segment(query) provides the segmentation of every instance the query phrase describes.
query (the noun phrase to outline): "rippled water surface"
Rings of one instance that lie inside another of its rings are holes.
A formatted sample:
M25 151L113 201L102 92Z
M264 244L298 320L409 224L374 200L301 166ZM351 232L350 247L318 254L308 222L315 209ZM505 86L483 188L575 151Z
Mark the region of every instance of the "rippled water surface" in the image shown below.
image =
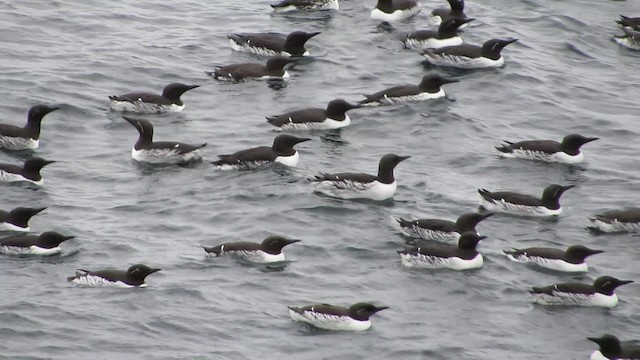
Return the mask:
M45 118L38 155L58 162L44 169L45 186L1 185L1 208L48 206L31 224L35 232L54 230L78 237L63 245L63 255L47 258L1 257L0 267L0 359L586 359L596 346L585 338L610 332L624 339L640 339L640 286L631 284L617 290L622 302L614 309L547 309L531 305L527 287L573 280L589 282L603 274L640 281L637 263L640 256L639 238L631 235L595 235L586 230L588 214L638 204L640 186L638 104L640 54L620 47L610 39L619 31L614 21L621 14L640 16L639 1L567 0L468 0L467 14L478 19L464 33L465 41L478 44L492 37L514 37L521 40L505 49L506 67L481 71L441 71L461 81L445 86L450 98L408 105L352 110L353 125L338 132L311 132L312 141L301 144L299 168L217 173L209 163L217 155L271 142L275 134L263 117L310 105L322 107L334 97L358 102L362 96L396 84L415 83L430 69L416 52L403 49L398 39L402 32L427 27L429 10L447 4L443 1L424 1L422 14L387 28L368 18L374 1L343 0L339 12L273 16L267 1L56 1L0 1L2 57L0 111L2 123L24 124L28 107L41 102L63 107ZM406 270L395 252L408 240L391 226L393 217L455 219L459 214L476 209L479 187L537 194L549 183L578 185L563 196L564 213L557 220L535 220L495 215L477 228L488 237L478 248L486 256L484 269L467 272ZM183 95L187 108L181 113L150 117L158 138L196 143L207 142L204 162L188 167L139 165L131 159L130 149L138 134L132 126L108 109L108 96L138 90L158 92L171 81L203 85ZM270 87L264 81L222 85L203 74L217 65L265 59L231 50L225 34L235 31L322 31L308 43L313 59L295 66L285 87ZM338 201L313 194L307 178L320 171L376 171L379 156L390 152L413 157L397 166L398 191L393 202ZM316 332L289 320L286 306L322 302L345 305L368 300L391 308L374 316L372 330L359 334ZM587 161L575 167L497 158L493 147L502 140L557 139L574 132L602 138L583 147ZM502 249L542 245L562 247L578 243L607 251L590 259L590 273L580 276L542 272L505 259ZM240 264L231 259L206 259L200 246L230 241L259 241L273 233L303 240L285 249L290 263L278 269ZM78 268L125 268L139 262L164 269L148 278L148 289L89 289L70 286L65 280ZM28 153L0 153L0 162L20 163Z

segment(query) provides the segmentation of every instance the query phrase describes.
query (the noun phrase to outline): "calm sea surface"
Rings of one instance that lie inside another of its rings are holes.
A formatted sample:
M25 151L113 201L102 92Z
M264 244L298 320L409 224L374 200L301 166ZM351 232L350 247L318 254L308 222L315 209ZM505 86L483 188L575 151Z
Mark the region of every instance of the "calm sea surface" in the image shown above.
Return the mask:
M613 310L579 308L547 309L532 305L527 287L571 280L590 282L601 274L639 281L640 237L629 235L592 235L586 228L590 213L638 204L640 189L638 86L640 79L640 54L620 47L610 39L620 31L614 21L621 14L640 16L640 1L566 0L468 0L467 14L478 19L462 35L470 44L496 37L521 39L505 49L506 67L481 71L440 71L461 81L445 87L450 100L351 111L352 126L337 132L311 132L312 141L301 144L299 168L217 173L209 163L219 154L271 143L275 134L263 117L303 107L322 106L336 97L358 102L362 96L396 84L415 83L430 69L416 52L403 49L398 39L402 32L428 27L428 12L445 1L424 1L422 14L387 28L368 18L375 1L342 0L340 12L273 16L267 1L180 1L0 0L1 71L0 104L1 123L24 124L28 107L41 102L63 106L44 120L39 156L59 161L44 169L45 186L0 185L1 208L48 206L31 224L35 233L52 230L78 237L62 245L63 255L49 258L0 258L0 359L586 359L596 346L585 338L610 332L624 339L640 339L640 286L633 284L619 288L620 304ZM478 248L486 256L484 269L469 272L404 270L396 253L407 240L391 226L393 217L452 219L477 207L477 187L537 194L549 183L578 185L563 196L564 213L553 221L494 216L477 227L487 237ZM131 159L130 149L138 134L133 127L108 109L108 96L138 90L158 92L171 81L203 85L183 95L187 107L182 113L147 117L155 126L157 139L207 143L204 162L188 167L139 165ZM322 31L308 43L313 59L294 67L285 87L270 88L266 82L217 83L203 73L217 65L265 59L231 50L225 34L235 31ZM339 201L315 195L306 179L319 171L376 171L379 157L390 152L413 157L397 166L398 190L392 202ZM391 307L373 317L374 328L364 333L332 333L309 329L288 319L287 306L323 302L345 305L366 300ZM602 138L583 147L587 162L574 166L499 159L492 148L502 140L559 139L570 132ZM590 273L578 277L541 271L506 260L501 250L513 247L582 244L607 251L590 259ZM279 269L245 265L230 259L206 259L200 246L232 241L259 241L273 233L303 240L285 249L290 263ZM65 281L76 269L125 268L137 262L164 269L148 278L147 289L77 288ZM20 163L28 154L1 152L0 162Z

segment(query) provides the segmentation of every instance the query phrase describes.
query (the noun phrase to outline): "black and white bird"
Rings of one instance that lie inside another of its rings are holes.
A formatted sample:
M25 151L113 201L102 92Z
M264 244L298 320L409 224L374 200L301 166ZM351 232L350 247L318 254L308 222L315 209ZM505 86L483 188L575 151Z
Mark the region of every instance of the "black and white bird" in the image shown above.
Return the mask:
M571 134L564 137L561 142L550 140L531 140L516 142L504 141L504 144L496 148L500 156L508 158L517 158L531 160L537 160L549 162L558 162L572 164L580 163L584 160L584 156L580 149L584 144L600 139L596 137L587 137L577 134Z
M464 12L464 0L447 0L451 8L440 8L434 9L431 13L431 15L434 19L433 23L437 25L442 23L442 22L452 18L458 18L465 19L467 18Z
M285 246L301 241L297 239L290 239L280 236L269 236L260 243L250 242L234 242L226 243L211 247L202 246L205 251L207 256L216 256L231 255L239 257L247 261L255 263L266 263L281 262L285 261L285 256L282 250Z
M321 32L312 32L296 31L289 34L276 33L272 32L264 33L236 33L228 35L230 42L232 48L237 51L246 51L254 54L272 56L276 55L289 56L308 56L309 52L305 47L306 42L313 37L319 35Z
M566 272L588 272L588 266L585 261L586 257L605 252L602 250L591 249L582 245L573 245L564 250L555 248L539 247L535 247L519 249L503 250L509 260L521 263L530 263L551 270Z
M497 212L523 216L539 217L554 216L562 213L562 208L559 202L560 198L565 191L574 187L575 185L564 186L553 184L546 187L543 192L541 198L513 192L491 192L485 189L477 189L481 197L480 207L492 212Z
M126 270L118 270L110 269L93 271L80 269L77 270L75 275L66 279L75 284L90 287L117 287L122 288L141 287L146 287L145 278L151 274L162 270L158 268L152 268L143 264L134 264Z
M634 344L623 344L616 336L609 334L605 334L599 338L589 337L587 339L596 343L599 345L599 350L594 351L590 356L590 360L620 360L624 359L629 360L640 360L640 345Z
M610 276L601 276L594 281L593 285L581 283L562 283L541 287L534 287L528 291L533 295L533 301L538 304L545 305L584 306L590 306L612 308L618 304L618 298L614 291L617 287L634 282L631 280L620 280Z
M640 30L633 30L629 28L625 27L622 29L624 33L623 35L618 35L614 36L614 41L622 46L632 50L640 50Z
M30 227L28 223L33 216L41 212L46 209L46 207L36 208L22 207L18 207L13 209L9 211L0 210L0 231L4 230L8 231L23 232L29 232L31 231Z
M289 307L289 315L292 320L305 323L321 329L343 331L364 331L370 329L372 325L370 317L380 311L387 309L389 308L385 306L376 306L372 304L363 302L354 304L349 307L345 307L327 304L323 304L309 305L301 307Z
M172 83L164 87L162 95L143 92L137 92L125 94L117 96L109 96L111 101L110 108L115 111L125 112L142 113L146 114L176 112L182 111L186 106L180 98L185 92L200 86L201 85L189 85L178 83Z
M347 199L368 199L378 201L386 200L394 196L397 187L397 183L394 176L394 168L401 162L411 157L409 156L399 156L395 154L386 154L379 160L378 174L374 175L363 173L340 173L332 174L324 173L317 175L312 180L314 183L315 191L333 197Z
M66 236L53 231L49 231L39 234L41 235L18 235L5 237L0 240L0 253L11 255L34 255L47 256L56 255L61 252L60 244L65 241L75 238L74 236Z
M282 134L277 136L274 140L272 146L261 146L239 151L232 154L222 155L218 155L220 160L212 162L216 166L218 170L231 170L235 169L246 170L258 168L267 165L275 163L293 167L297 166L300 157L298 151L294 149L294 146L299 143L311 140L310 138L301 138L286 134Z
M200 149L206 146L206 143L194 145L170 141L153 142L154 129L152 125L148 120L142 119L137 119L123 116L123 118L137 129L139 134L139 138L133 146L131 153L133 159L140 162L155 163L181 164L194 162L202 160L202 155Z
M350 117L346 113L347 111L361 107L361 105L353 104L341 99L337 99L329 102L326 109L318 108L309 108L288 112L280 115L270 116L266 117L268 123L282 130L288 131L293 130L325 130L342 128L350 125L351 121Z
M273 8L274 12L279 12L304 11L314 11L335 10L339 10L339 0L283 0L278 3L269 5Z
M398 21L411 18L421 11L420 4L417 0L377 0L377 6L371 11L370 18L387 22Z
M55 163L55 161L51 161L38 157L28 157L22 166L12 164L0 163L0 182L19 182L24 181L43 186L44 180L40 173L41 169L45 166L49 164Z
M35 105L29 109L26 126L22 127L9 124L0 124L0 147L9 150L25 150L29 149L34 150L38 148L41 129L41 123L44 116L60 108L44 105Z
M249 79L287 79L290 75L284 68L286 65L295 61L291 58L278 55L269 58L265 65L258 63L242 63L216 67L215 71L205 73L217 80L230 81L239 81Z
M362 105L387 105L417 101L422 101L432 99L445 97L445 92L441 86L445 84L458 82L459 80L442 77L439 73L432 73L424 75L419 85L407 85L395 86L378 92L371 95L363 95L366 99L359 102Z
M438 219L428 219L408 220L400 218L396 219L402 233L408 236L430 240L453 242L457 242L461 234L469 231L477 234L476 226L483 220L493 215L493 213L465 213L458 217L457 221L453 221Z
M504 59L501 53L504 47L519 40L517 39L509 39L505 40L499 39L492 39L487 41L481 46L466 44L444 47L437 49L429 49L422 53L428 63L436 66L451 67L465 69L473 69L495 67L499 67L504 65Z
M402 264L407 267L411 267L435 269L440 269L444 268L458 271L481 268L483 265L483 258L481 254L477 252L476 247L481 240L486 238L486 236L480 236L472 231L461 234L457 245L448 245L417 247L413 247L398 251L401 257Z
M453 17L442 22L436 30L419 30L407 34L403 41L406 48L417 50L434 49L449 46L454 46L463 44L463 39L458 33L458 29L463 25L476 19L470 18L463 18Z
M590 220L596 228L603 232L609 233L622 232L636 232L640 231L640 208L630 208L626 209L606 211L606 212L589 217Z
M629 28L633 30L640 31L640 17L629 17L622 15L620 15L620 19L616 21L617 23L623 27Z

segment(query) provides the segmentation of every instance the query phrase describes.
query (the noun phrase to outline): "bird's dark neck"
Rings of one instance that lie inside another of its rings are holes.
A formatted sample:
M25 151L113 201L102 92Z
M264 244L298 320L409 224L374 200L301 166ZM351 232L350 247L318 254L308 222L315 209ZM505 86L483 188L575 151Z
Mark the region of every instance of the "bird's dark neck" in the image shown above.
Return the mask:
M327 118L329 118L335 120L339 120L341 121L346 119L346 112L344 111L335 110L330 108L326 108L328 109L325 111Z
M145 132L139 134L139 137L134 146L135 149L138 150L150 145L153 143L153 135L154 134Z
M579 147L572 146L564 143L561 143L560 146L560 150L565 153L572 156L576 156L576 155L580 154L580 152Z
M30 119L27 123L23 129L26 131L26 135L30 138L38 141L41 130L41 123L42 119L41 118L39 119Z
M475 248L471 249L465 248L460 248L458 254L459 252L460 257L465 260L471 260L477 256L478 254L477 250Z
M380 183L387 184L391 184L395 182L394 173L394 167L391 167L387 165L381 164L379 167L377 179Z
M547 199L544 195L541 200L543 206L549 209L553 210L557 210L561 207L559 202L559 198L552 197Z
M378 0L378 2L376 8L386 13L391 13L394 11L393 8L393 0Z

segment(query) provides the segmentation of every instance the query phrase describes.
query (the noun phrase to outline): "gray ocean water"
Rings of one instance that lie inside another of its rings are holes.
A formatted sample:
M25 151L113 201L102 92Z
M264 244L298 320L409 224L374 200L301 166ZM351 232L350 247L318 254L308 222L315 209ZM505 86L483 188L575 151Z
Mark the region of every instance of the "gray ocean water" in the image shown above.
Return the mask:
M35 233L52 230L78 237L63 244L63 255L46 258L2 257L0 261L0 359L586 359L596 346L585 338L610 332L625 340L640 338L640 286L634 284L619 288L620 305L611 310L581 308L549 309L531 305L527 287L574 280L589 282L601 275L639 280L637 235L595 235L586 230L588 214L638 204L640 176L637 86L640 82L640 53L622 48L610 39L619 31L614 21L621 14L640 16L640 1L567 0L468 0L467 15L478 19L462 35L470 44L496 37L514 37L521 40L505 49L506 67L481 71L440 71L461 80L445 87L451 99L352 111L353 125L338 132L312 132L312 141L301 144L299 168L217 173L209 163L219 154L271 143L275 134L263 117L309 106L324 107L331 99L361 100L361 96L396 84L415 83L430 69L416 52L403 49L396 37L402 32L427 27L428 13L445 1L424 1L422 14L386 29L368 17L374 1L342 0L340 12L273 16L267 1L174 1L16 0L0 2L1 71L0 122L24 124L28 107L41 102L63 107L45 118L38 155L58 162L44 169L45 186L0 185L1 209L43 205L49 208L30 222ZM495 215L477 227L487 238L478 248L485 257L485 267L471 272L405 270L396 252L407 239L391 227L393 217L452 219L477 207L479 187L537 194L549 183L578 185L563 196L564 213L556 220L537 220ZM133 162L129 151L138 134L133 127L108 109L108 96L138 90L158 92L171 81L203 85L183 95L187 108L181 113L148 117L156 127L156 139L208 144L204 162L193 166L148 167ZM294 67L285 87L271 88L263 81L221 85L203 74L217 65L265 59L231 50L225 35L233 31L322 31L308 43L314 59ZM397 166L398 189L394 200L380 203L335 200L313 194L307 178L319 171L376 171L379 157L390 152L413 157ZM366 300L391 307L373 317L374 328L364 333L333 333L307 329L288 318L287 306L324 302L345 305ZM558 139L573 132L602 138L583 147L587 162L574 166L499 159L492 148L503 140ZM540 271L506 260L502 249L541 245L562 247L578 243L607 251L590 259L588 275L566 275ZM279 269L251 266L228 259L206 259L199 244L212 245L228 241L259 241L272 233L303 239L285 250L290 263ZM139 262L164 269L148 278L147 289L77 288L65 282L75 269L125 268ZM27 154L1 152L0 162L20 163Z

